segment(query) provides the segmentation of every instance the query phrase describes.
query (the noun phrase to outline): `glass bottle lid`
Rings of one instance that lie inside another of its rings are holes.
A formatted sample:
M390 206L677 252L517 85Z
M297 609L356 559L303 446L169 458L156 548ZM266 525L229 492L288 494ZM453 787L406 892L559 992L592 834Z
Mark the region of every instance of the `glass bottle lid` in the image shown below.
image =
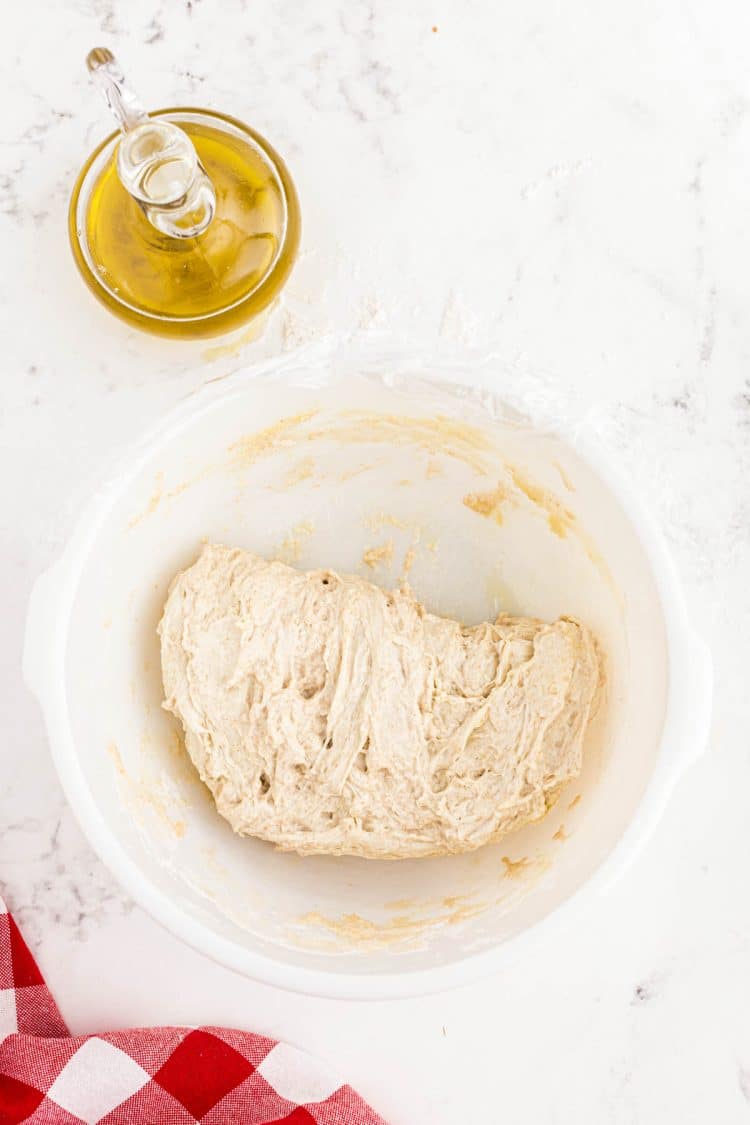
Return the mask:
M147 113L125 80L111 52L96 47L87 58L88 69L120 127L91 154L77 179L70 205L69 230L76 263L89 288L111 310L127 322L160 334L188 337L215 335L240 326L265 309L282 289L293 264L300 238L299 204L294 186L282 159L258 133L234 118L210 110L177 108Z

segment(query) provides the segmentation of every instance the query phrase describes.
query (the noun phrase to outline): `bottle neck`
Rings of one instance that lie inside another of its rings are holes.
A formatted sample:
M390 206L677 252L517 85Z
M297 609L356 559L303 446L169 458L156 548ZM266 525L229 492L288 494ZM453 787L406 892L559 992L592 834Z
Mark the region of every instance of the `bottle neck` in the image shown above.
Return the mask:
M190 139L183 130L166 121L148 118L121 138L117 155L118 175L125 188L138 203L153 226L168 236L181 239L194 237L204 232L214 217L216 204L215 192Z
M94 48L87 57L87 65L94 83L103 95L122 133L117 155L117 171L122 184L139 205L152 225L163 234L180 239L195 237L205 231L215 214L216 198L213 186L200 161L191 140L185 132L170 122L149 117L137 96L128 85L114 56L105 48Z

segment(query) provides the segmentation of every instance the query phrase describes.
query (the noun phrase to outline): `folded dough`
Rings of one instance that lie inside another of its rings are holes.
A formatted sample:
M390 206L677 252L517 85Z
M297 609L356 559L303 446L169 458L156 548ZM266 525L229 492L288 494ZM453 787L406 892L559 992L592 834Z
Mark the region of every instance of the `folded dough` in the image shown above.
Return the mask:
M302 572L242 550L207 545L194 565L178 575L172 584L159 628L166 707L182 721L188 752L220 811L237 833L261 837L288 851L407 858L474 849L544 815L563 784L581 772L583 740L600 676L593 634L578 622L563 617L553 624L501 615L496 622L470 627L427 613L409 590L387 592L360 578L327 571Z

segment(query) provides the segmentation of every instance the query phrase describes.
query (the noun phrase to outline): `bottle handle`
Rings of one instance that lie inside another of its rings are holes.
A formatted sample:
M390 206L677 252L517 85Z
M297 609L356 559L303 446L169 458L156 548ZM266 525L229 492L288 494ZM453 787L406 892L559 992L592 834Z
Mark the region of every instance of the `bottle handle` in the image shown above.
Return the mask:
M126 82L122 71L115 57L108 48L95 47L88 53L86 60L86 65L93 83L101 93L120 130L125 133L147 122L149 118L140 100L133 90Z

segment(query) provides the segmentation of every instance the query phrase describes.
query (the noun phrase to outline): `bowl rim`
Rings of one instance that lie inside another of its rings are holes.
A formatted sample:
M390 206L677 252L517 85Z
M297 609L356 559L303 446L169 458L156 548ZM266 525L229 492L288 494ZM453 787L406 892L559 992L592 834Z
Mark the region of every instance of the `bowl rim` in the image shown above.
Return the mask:
M660 743L651 776L625 832L591 875L566 899L537 922L490 949L459 957L444 966L390 973L338 972L298 965L240 947L234 940L218 935L149 882L119 842L90 793L76 755L65 695L65 659L68 631L81 568L111 507L153 452L218 398L266 375L285 378L295 367L307 363L310 348L304 348L256 366L244 367L188 396L120 458L117 469L84 507L60 559L36 580L29 603L24 646L24 679L41 704L54 765L71 808L95 852L134 899L169 932L221 964L251 978L293 992L339 999L388 999L422 995L468 984L509 964L570 924L597 896L603 895L633 862L655 828L682 773L705 750L710 722L712 679L710 652L691 626L680 581L659 526L612 455L593 430L565 421L543 427L571 445L618 500L642 547L652 573L665 627L668 668L667 700ZM504 404L507 398L474 383L462 388ZM430 387L455 391L449 382L429 377ZM421 364L422 374L435 366L426 361ZM44 635L43 659L39 638ZM407 372L406 381L412 387L414 382Z

